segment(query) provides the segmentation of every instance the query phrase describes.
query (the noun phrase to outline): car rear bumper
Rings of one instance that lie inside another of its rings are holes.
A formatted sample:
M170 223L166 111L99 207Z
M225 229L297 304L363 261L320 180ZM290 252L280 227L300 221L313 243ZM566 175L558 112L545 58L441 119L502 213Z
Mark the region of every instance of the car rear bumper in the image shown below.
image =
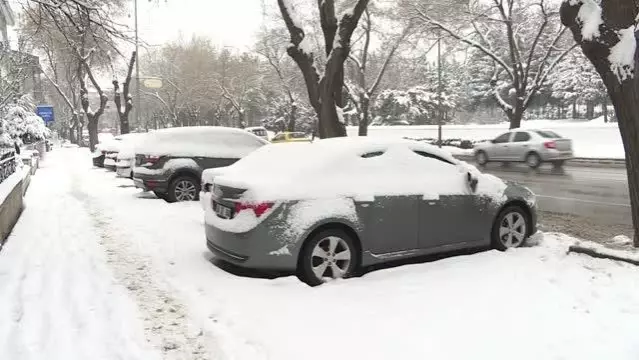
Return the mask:
M116 166L116 175L119 177L127 178L131 178L132 174L132 170L131 167L122 167Z
M271 232L266 227L258 225L255 229L245 233L236 233L224 231L210 224L205 224L205 231L208 249L217 257L228 262L241 267L262 270L289 271L294 271L297 266L297 247L293 244L284 246L272 236ZM205 216L216 216L210 212Z
M168 190L168 182L166 178L162 175L154 175L140 174L134 172L133 177L134 185L139 188L145 191L152 191L162 193L166 193Z
M574 158L574 155L572 151L571 151L546 150L548 151L544 151L541 155L543 161L553 161L566 160L570 160Z

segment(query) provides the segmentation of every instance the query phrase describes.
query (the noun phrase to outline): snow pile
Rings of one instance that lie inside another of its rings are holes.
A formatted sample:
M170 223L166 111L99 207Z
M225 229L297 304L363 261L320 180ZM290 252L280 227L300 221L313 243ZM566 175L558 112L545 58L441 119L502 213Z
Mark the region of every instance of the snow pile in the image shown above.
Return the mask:
M167 155L192 157L197 156L219 158L239 159L247 155L256 149L269 143L249 132L239 129L220 127L202 126L200 127L184 127L158 130L147 134L141 143L136 147L135 152L141 154L163 156Z
M251 201L268 201L337 198L369 198L378 195L417 195L436 200L440 195L470 193L467 179L468 173L479 180L478 193L501 199L506 185L496 177L482 174L473 166L457 161L448 153L430 145L407 140L359 137L320 140L314 143L280 144L269 145L219 172L213 181L216 184L248 190L243 195L243 199ZM417 152L434 155L442 160L421 155ZM286 171L282 170L282 164L287 164ZM209 181L211 175L204 175Z
M617 31L619 38L619 42L610 49L610 54L608 58L610 62L611 70L617 77L620 82L633 77L635 68L636 39L635 36L635 26L633 25L628 28Z
M17 103L6 106L1 112L3 114L0 129L0 143L5 146L13 146L14 142L20 145L26 140L34 141L41 140L50 135L50 131L46 126L43 120L31 110L32 106L24 102L20 101Z
M599 4L597 4L594 0L569 0L571 6L576 6L581 1L582 4L578 13L577 17L582 26L582 36L584 40L590 41L600 36L599 26L603 24L602 14L602 10Z

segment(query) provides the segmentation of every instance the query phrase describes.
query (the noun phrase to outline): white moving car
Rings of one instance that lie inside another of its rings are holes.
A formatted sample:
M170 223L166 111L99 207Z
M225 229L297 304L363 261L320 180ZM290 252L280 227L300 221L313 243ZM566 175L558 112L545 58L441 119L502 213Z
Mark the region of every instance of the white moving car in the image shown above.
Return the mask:
M475 145L474 151L476 162L480 165L484 165L489 162L525 162L530 168L536 168L545 162L550 162L556 166L562 166L565 161L573 158L572 140L564 138L552 131L548 130L526 129L513 129L488 142L479 143Z

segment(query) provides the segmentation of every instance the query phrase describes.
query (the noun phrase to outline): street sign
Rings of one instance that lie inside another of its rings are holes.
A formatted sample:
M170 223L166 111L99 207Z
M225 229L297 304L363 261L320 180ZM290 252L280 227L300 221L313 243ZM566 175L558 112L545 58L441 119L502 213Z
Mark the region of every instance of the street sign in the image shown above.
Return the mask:
M55 120L53 106L47 105L41 105L36 107L36 114L42 118L47 125L54 122Z
M161 78L147 78L145 79L144 80L144 85L146 88L155 89L159 89L163 87L163 83Z

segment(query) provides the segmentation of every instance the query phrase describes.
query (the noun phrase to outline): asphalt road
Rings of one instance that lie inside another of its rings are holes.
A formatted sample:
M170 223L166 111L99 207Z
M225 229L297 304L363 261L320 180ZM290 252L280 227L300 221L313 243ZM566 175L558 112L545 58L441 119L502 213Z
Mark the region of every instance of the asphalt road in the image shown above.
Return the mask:
M539 209L543 212L549 212L559 214L565 214L581 218L592 219L598 223L628 225L632 225L627 184L626 170L622 168L613 168L581 167L568 166L558 171L547 165L537 170L532 170L522 165L512 165L505 167L499 164L490 164L481 171L493 174L505 180L515 181L527 186L537 194Z

